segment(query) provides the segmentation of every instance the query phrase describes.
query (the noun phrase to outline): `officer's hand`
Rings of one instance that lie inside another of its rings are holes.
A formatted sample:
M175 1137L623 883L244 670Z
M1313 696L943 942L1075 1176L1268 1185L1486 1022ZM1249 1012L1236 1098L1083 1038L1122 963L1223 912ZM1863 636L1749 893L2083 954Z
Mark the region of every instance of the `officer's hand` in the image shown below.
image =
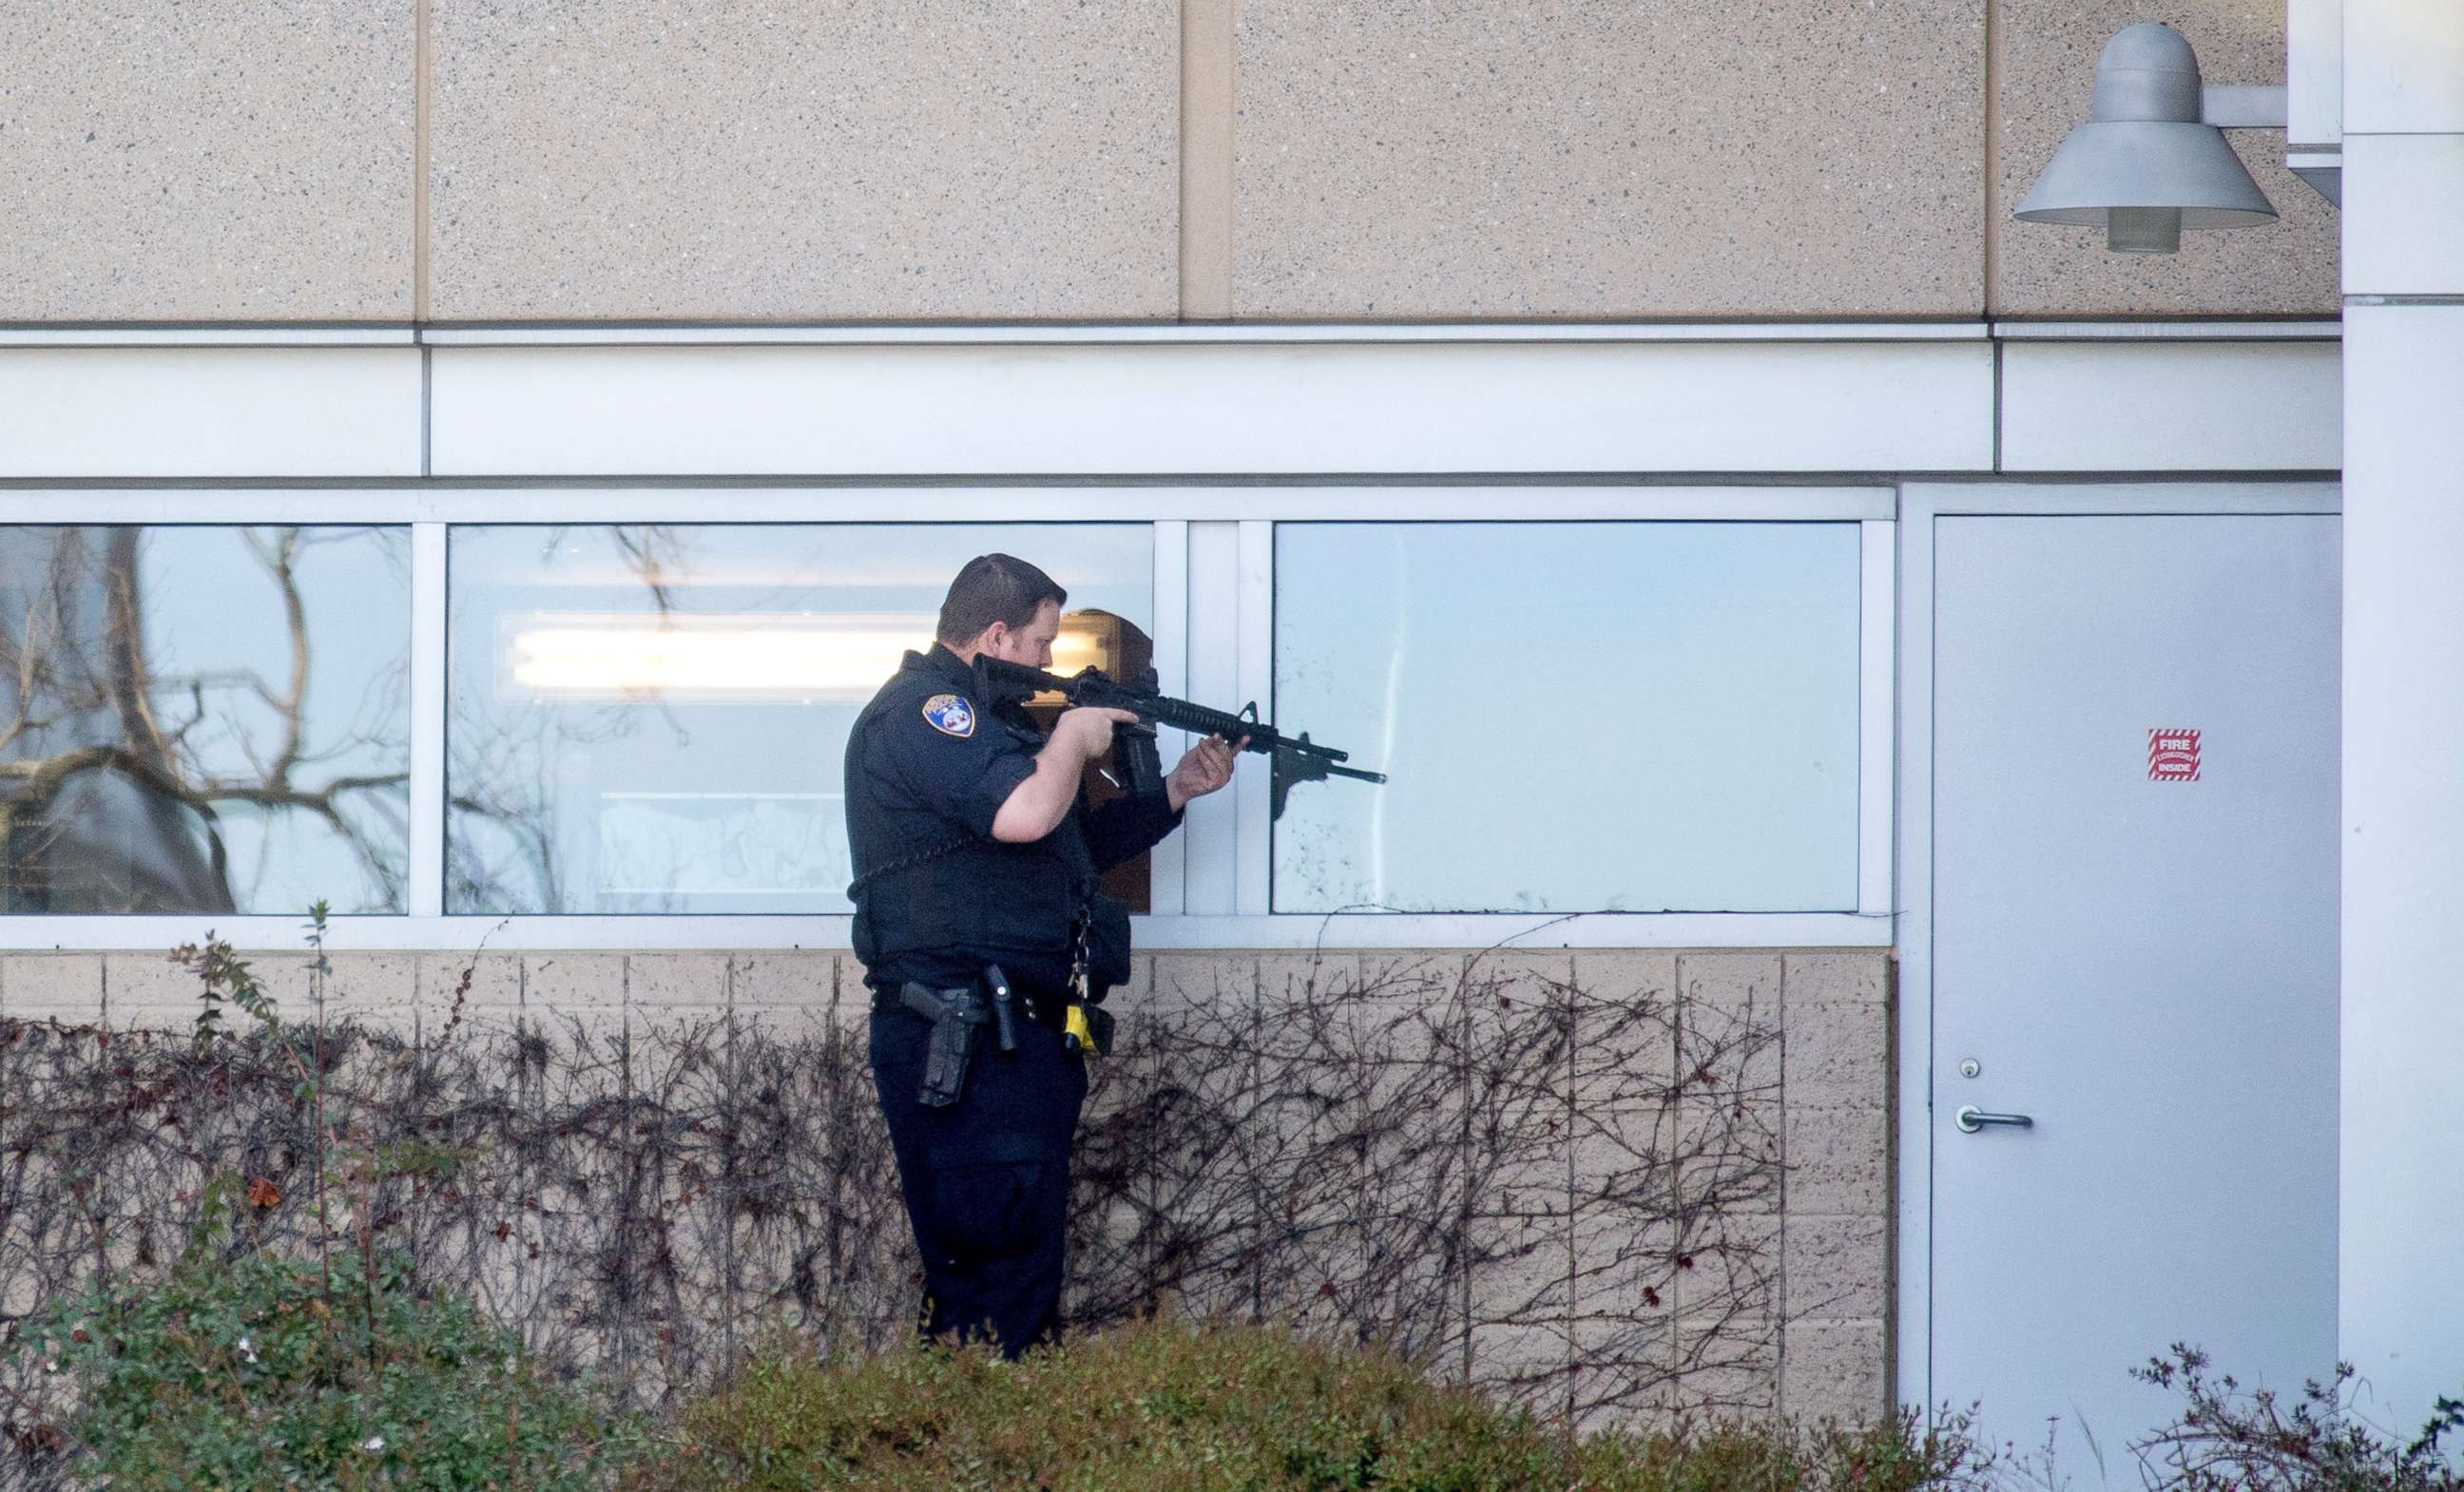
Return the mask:
M1056 723L1053 738L1072 740L1089 760L1101 758L1110 752L1116 724L1135 723L1137 717L1134 713L1122 709L1084 707L1064 711Z
M1231 780L1239 752L1247 746L1249 737L1243 736L1237 744L1228 742L1219 735L1210 735L1195 744L1166 778L1167 796L1171 807L1177 812L1192 800L1217 791Z

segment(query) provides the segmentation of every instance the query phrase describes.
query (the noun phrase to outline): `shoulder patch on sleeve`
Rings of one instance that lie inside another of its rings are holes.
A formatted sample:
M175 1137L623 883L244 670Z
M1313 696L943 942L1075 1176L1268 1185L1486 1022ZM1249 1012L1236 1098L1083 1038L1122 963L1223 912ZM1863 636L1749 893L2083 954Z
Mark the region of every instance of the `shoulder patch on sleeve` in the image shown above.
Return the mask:
M922 706L922 715L935 729L954 737L964 738L971 736L976 729L976 714L969 701L956 693L940 693L928 698Z

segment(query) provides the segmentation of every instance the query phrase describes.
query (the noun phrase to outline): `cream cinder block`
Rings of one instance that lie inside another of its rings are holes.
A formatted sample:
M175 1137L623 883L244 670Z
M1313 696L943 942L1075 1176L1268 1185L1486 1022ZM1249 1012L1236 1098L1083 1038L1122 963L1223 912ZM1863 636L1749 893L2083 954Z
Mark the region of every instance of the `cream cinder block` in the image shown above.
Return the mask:
M51 4L46 0L0 0L0 34L8 35L8 84L0 117L0 321L407 319L412 313L415 6L411 0L339 5L314 0L189 0L178 5Z
M462 1004L461 1018L464 1025L500 1029L512 1025L520 1013L522 991L521 956L516 953L459 952L419 954L417 979L419 1005L427 1029L436 1031L453 1018L457 997ZM471 977L467 989L462 982L466 971Z
M1889 954L1880 949L1843 952L1789 953L1784 955L1783 973L1786 997L1792 1004L1799 1000L1818 1002L1882 1002L1886 998Z
M103 1019L103 958L94 954L20 954L8 957L0 969L0 1014L11 1020L32 1022L57 1020L71 1025L98 1022Z
M1879 1217L1791 1217L1787 1220L1783 1263L1786 1279L1786 1310L1791 1319L1879 1319L1890 1309L1891 1266L1888 1219Z
M1791 1103L1785 1113L1786 1173L1784 1184L1786 1211L1795 1215L1842 1214L1881 1216L1888 1211L1892 1201L1889 1113L1882 1107L1819 1108Z
M1679 986L1683 1001L1770 1024L1779 1021L1782 962L1780 954L1747 952L1710 952L1681 954L1678 965Z
M546 1011L623 1010L626 1000L626 956L618 954L554 952L529 954L524 956L525 1006L534 1015Z
M1762 1319L1778 1309L1783 1264L1783 1218L1771 1214L1721 1215L1714 1213L1686 1218L1672 1239L1669 1261L1675 1309L1682 1320L1697 1325L1738 1318Z
M322 992L327 1021L349 1019L408 1036L422 1015L429 1031L439 1028L446 1018L442 1010L429 1011L421 998L422 955L405 953L351 951L329 954ZM286 1017L298 1020L311 1019L316 1007L317 988L309 954L281 954L283 987L280 994Z
M1781 1032L1782 958L1774 953L1682 953L1677 966L1681 998L1677 1052L1679 1069L1692 1074L1708 1070L1722 1094L1754 1104L1777 1100L1783 1076Z
M1578 1318L1573 1327L1573 1369L1568 1389L1574 1430L1587 1436L1614 1428L1635 1430L1664 1424L1669 1404L1668 1376L1677 1354L1673 1318L1664 1313L1606 1321Z
M1870 1422L1888 1408L1890 1381L1885 1325L1880 1320L1792 1322L1784 1329L1780 1382L1783 1413L1801 1423L1815 1423L1827 1418L1845 1424Z
M823 6L763 7L734 0L438 0L431 6L430 309L438 318L886 319L1163 317L1177 309L1177 10L1122 0L1023 11L960 0L848 0Z
M627 999L637 1015L655 1016L670 1010L702 1013L726 1007L730 1001L731 968L727 955L719 954L629 954L627 971Z
M1757 1322L1733 1322L1719 1326L1678 1322L1675 1336L1675 1375L1662 1395L1667 1406L1678 1413L1717 1417L1741 1417L1767 1414L1777 1407L1781 1327L1775 1319Z
M2189 230L2175 254L2123 254L2106 252L2102 233L2089 229L2018 222L2010 216L2072 126L2086 121L2097 56L2114 33L2131 24L2158 17L2181 32L2196 51L2206 83L2274 84L2285 80L2284 6L2256 0L2183 0L2154 17L2136 0L2012 0L1996 10L1996 158L1989 166L1992 247L1987 311L1995 316L2246 315L2332 313L2339 307L2337 208L2284 167L2282 134L2259 130L2231 130L2226 137L2281 216L2275 225L2222 230Z
M1888 6L1330 6L1299 0L1255 0L1239 8L1233 289L1236 315L1331 318L1590 316L1974 314L1982 299L1979 221L1984 18L1982 0L1918 0Z
M159 952L106 954L103 957L104 1008L107 1023L116 1029L188 1030L202 1010L202 980ZM234 1006L226 1010L227 1029L247 1019Z
M1492 999L1508 1002L1524 1010L1569 1009L1573 978L1573 963L1571 954L1508 950L1480 954L1469 961L1467 977L1477 1005Z
M1154 961L1153 998L1158 1012L1184 1012L1194 1007L1218 1009L1227 1014L1243 1008L1256 1009L1260 986L1258 955L1244 953L1160 953Z
M1674 1045L1676 956L1665 952L1584 951L1573 957L1572 1148L1573 1185L1579 1198L1632 1200L1666 1183L1678 1124Z
M799 950L746 953L734 955L728 974L733 1002L740 1009L822 1012L844 1000L861 1007L866 998L862 965L850 956L843 958L827 953Z
M1890 1021L1888 1012L1880 1005L1859 1002L1837 1003L1791 1000L1784 1036L1784 1084L1786 1098L1791 1107L1826 1108L1881 1107L1889 1103Z

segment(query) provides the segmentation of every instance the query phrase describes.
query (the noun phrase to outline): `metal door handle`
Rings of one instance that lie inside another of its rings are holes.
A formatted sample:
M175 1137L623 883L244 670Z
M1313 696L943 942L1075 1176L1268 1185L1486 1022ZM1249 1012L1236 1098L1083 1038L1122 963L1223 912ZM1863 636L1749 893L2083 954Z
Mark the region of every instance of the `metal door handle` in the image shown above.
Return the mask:
M1954 1120L1958 1129L1964 1132L1974 1133L1988 1126L1999 1126L2025 1129L2033 1128L2033 1119L2030 1115L1986 1112L1969 1104L1955 1110Z

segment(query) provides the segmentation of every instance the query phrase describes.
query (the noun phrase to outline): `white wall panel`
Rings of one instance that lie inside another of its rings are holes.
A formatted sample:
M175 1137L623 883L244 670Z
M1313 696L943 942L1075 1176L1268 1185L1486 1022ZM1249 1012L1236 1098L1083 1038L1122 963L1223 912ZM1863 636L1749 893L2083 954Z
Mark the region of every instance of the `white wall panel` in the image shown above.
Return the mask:
M0 348L0 477L414 476L420 473L421 353L414 347L44 347Z
M2464 134L2353 136L2343 148L2343 276L2345 295L2412 296L2464 294Z
M2005 346L2001 413L2003 468L2013 472L2335 470L2341 463L2342 396L2339 345L2333 341L2203 341L2081 343L2014 342Z
M440 347L434 351L432 458L437 474L926 474L1971 470L1991 463L1991 353L1983 341L1840 343L1113 346Z
M2288 112L2287 149L2336 147L2343 138L2343 0L2286 0Z
M2464 1292L2454 1287L2457 1240L2464 1238L2464 1108L2453 1100L2464 1029L2453 933L2464 896L2464 775L2456 772L2454 744L2464 733L2464 436L2456 391L2464 388L2464 305L2354 305L2347 310L2351 462L2345 473L2343 791L2341 1350L2373 1387L2377 1418L2399 1427L2421 1423L2435 1394L2455 1392L2457 1343L2464 1342Z
M2343 111L2345 135L2464 131L2464 5L2453 0L2343 0Z

